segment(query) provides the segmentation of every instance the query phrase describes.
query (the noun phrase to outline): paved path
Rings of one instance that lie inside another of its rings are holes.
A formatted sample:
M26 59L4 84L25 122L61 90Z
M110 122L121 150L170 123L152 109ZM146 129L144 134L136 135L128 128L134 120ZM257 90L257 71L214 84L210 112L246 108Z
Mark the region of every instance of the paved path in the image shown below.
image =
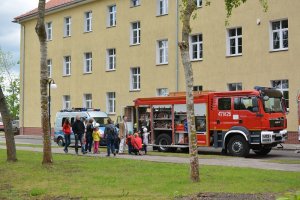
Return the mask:
M227 166L236 167L254 168L261 169L273 170L288 171L300 172L300 164L285 164L275 163L269 162L272 160L260 159L243 158L229 157L225 157L216 159L214 158L206 159L200 158L199 160L200 166L203 165ZM129 155L123 154L125 155L118 155L114 158L121 159L125 159L142 160L155 162L174 163L189 163L189 158L176 157L164 156L151 156L145 155L141 156ZM24 150L29 151L42 152L44 149L37 147L25 147L17 146L17 150ZM64 154L63 149L61 148L52 148L52 153ZM86 154L83 156L100 157L104 157L105 153L98 155L90 154ZM72 148L68 154L75 154L75 152ZM5 145L0 145L0 149L6 149Z

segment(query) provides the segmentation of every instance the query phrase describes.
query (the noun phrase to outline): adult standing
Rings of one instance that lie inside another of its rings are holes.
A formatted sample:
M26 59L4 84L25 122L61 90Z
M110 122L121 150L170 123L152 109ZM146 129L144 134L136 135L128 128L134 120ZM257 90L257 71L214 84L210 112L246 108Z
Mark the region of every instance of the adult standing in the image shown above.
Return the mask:
M65 144L64 151L66 153L68 153L68 146L70 145L70 141L71 127L70 123L68 118L66 118L63 125L62 129L64 133Z
M119 125L119 133L120 143L119 150L119 154L123 154L125 151L126 144L125 141L126 137L128 133L127 121L127 117L125 116L123 116L123 120L122 121Z
M86 140L85 151L91 153L92 146L93 142L93 138L92 136L94 127L93 126L93 122L94 122L93 118L90 118L87 124L86 129Z
M75 151L77 155L78 153L78 141L80 141L81 147L82 154L83 152L84 154L84 150L82 142L82 137L84 133L85 129L84 123L81 120L79 115L76 116L76 121L73 123L72 128L73 132L75 136Z
M107 155L105 155L109 157L111 152L114 154L115 157L116 154L114 145L115 139L117 136L116 130L114 125L113 124L112 120L110 118L106 121L108 121L108 123L105 128L104 133L104 138L106 139L107 149Z

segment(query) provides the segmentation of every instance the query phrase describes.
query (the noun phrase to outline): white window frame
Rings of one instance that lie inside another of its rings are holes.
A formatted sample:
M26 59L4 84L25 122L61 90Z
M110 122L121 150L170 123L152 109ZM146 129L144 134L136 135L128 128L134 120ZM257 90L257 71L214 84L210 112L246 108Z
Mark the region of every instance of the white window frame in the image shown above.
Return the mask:
M117 9L116 5L111 5L109 6L108 7L108 11L107 22L107 26L110 27L115 27L116 25L116 14L117 10L115 9Z
M157 65L161 65L168 64L168 39L164 39L162 40L158 40L157 43Z
M136 22L131 22L130 27L131 25L130 38L130 44L133 45L138 45L140 44L141 36L141 25L140 21L134 21ZM134 28L134 26L136 23L136 28Z
M47 59L47 66L48 74L48 78L51 78L52 76L52 59Z
M242 50L243 52L242 47L243 49L242 42L243 44L242 37L242 27L235 27L227 29L227 56L241 56L242 54ZM231 41L232 39L235 43L234 48L235 46L235 53L231 53ZM230 32L231 30L235 30L235 34L234 36L230 36ZM239 36L238 33L238 29L241 29L241 33ZM239 46L241 46L241 52L239 52ZM239 43L239 39L241 39L241 44Z
M279 20L275 20L270 22L270 51L277 51L288 50L288 48L289 44L287 43L287 47L284 47L283 44L283 38L285 31L287 34L287 41L288 43L288 27L286 28L282 28L282 25L283 21L287 21L287 26L288 24L288 19L283 19ZM278 33L279 35L279 48L274 49L274 33ZM273 30L273 23L277 23L278 21L280 24L280 28L275 30Z
M194 85L193 87L193 91L199 91L197 92L202 91L203 91L203 86L201 85Z
M114 71L116 68L116 49L114 48L110 48L112 49L107 49L106 58L106 70L109 71Z
M63 95L63 109L71 109L71 99L70 95Z
M52 39L53 31L52 22L47 22L46 25L46 33L47 39L46 37L47 41L51 41Z
M71 56L64 56L64 60L63 71L63 76L70 76L71 74Z
M72 18L70 17L65 17L64 20L64 37L70 37L71 35L71 30Z
M197 8L203 7L202 6L203 0L195 0L196 2Z
M157 0L157 15L159 16L168 15L168 0Z
M106 110L107 108L106 112L109 114L115 114L116 112L116 96L115 92L107 92L106 95L106 103L107 107Z
M84 28L84 32L91 32L92 30L92 11L88 11L84 13L84 20L85 18L84 22L85 20Z
M287 79L284 79L280 80L271 80L271 87L273 87L280 91L282 91L280 92L284 95L282 96L286 96L284 94L284 92L288 92L288 98L287 99L285 98L286 101L289 102L290 97L289 96L290 96L289 89L289 80ZM274 82L276 82L274 81L279 82L281 83L278 85L279 87L274 86ZM289 109L289 104L290 103L286 103L287 108ZM284 87L285 83L287 86Z
M140 71L140 67L132 67L130 70L130 90L133 91L140 91L141 76Z
M92 94L88 93L89 94L84 94L83 99L84 103L83 101L83 107L86 108L92 108Z
M156 96L168 96L169 95L169 91L168 88L157 88L156 91Z
M200 32L199 34L196 34L190 35L189 39L190 45L189 44L190 49L189 54L190 52L190 60L193 61L198 61L203 60L203 36ZM196 47L196 51L197 55L194 59L194 46ZM193 37L197 37L197 41L195 42L194 43L192 39Z
M242 90L242 86L243 88L242 83L243 82L238 82L236 83L228 83L227 86L227 90L230 91L238 91ZM234 90L230 90L230 88L234 88Z
M131 8L132 7L140 6L140 0L130 0L131 4Z
M84 54L84 73L92 73L92 52L87 52L85 53Z

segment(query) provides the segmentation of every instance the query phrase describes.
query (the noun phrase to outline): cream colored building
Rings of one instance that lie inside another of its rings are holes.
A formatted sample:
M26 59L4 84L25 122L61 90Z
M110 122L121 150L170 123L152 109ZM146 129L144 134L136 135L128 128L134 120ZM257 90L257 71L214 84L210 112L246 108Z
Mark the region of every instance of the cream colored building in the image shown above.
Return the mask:
M52 125L57 111L67 108L78 107L87 107L100 108L108 113L114 120L125 112L133 121L133 102L134 98L164 95L169 92L181 91L185 90L184 74L177 42L181 37L181 24L179 16L180 0L51 0L47 5L47 11L45 19L48 36L48 64L51 71L50 75L57 85L57 89L51 91L51 100ZM191 43L193 64L195 89L222 91L233 89L251 89L255 86L274 86L283 91L289 103L288 130L295 132L298 128L297 104L296 97L300 88L299 71L300 39L299 0L290 0L286 1L278 0L269 1L268 11L264 12L258 0L251 0L234 10L227 26L225 26L225 13L224 1L212 0L210 6L202 5L202 0L197 0L198 6L196 19L192 21ZM39 42L35 33L36 11L32 11L16 18L16 22L21 24L21 81L22 85L20 117L23 134L37 134L41 133L40 110L39 73Z

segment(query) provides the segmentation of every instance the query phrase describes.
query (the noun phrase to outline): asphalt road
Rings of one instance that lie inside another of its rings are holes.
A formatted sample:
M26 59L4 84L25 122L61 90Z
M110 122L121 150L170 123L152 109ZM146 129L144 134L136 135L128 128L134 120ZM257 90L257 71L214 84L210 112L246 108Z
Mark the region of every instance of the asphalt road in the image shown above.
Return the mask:
M296 151L290 150L284 150L275 148L266 156L258 156L253 152L251 152L249 157L248 159L262 159L272 160L293 159L299 159L300 161L300 153L296 153ZM15 142L21 144L25 144L42 145L42 141L43 142L41 138L34 138L36 139L30 138L23 138L15 137ZM221 149L217 149L209 147L200 147L199 150L199 154L212 155L221 155ZM5 142L5 139L3 135L0 135L0 141L1 143ZM57 146L57 145L52 139L52 144L53 146Z

